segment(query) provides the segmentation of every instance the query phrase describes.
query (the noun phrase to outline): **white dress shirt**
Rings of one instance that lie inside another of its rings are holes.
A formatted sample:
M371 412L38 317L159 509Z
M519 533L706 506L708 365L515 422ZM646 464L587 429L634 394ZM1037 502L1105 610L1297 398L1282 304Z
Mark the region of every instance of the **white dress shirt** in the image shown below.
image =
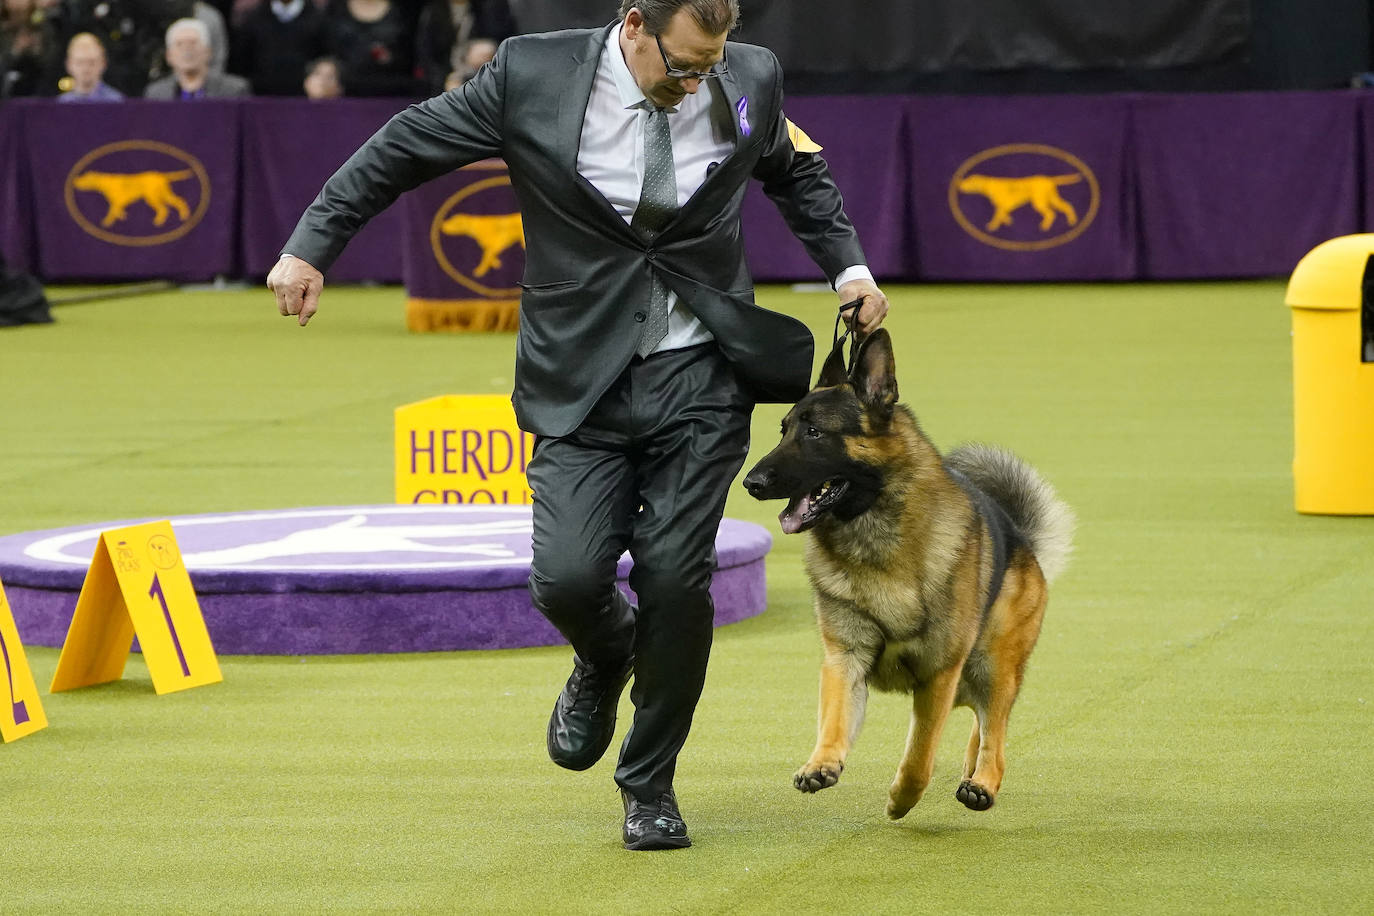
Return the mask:
M627 223L631 222L641 194L644 170L644 133L648 115L645 96L630 71L619 46L620 26L611 29L601 56L585 114L576 168L611 204ZM680 208L705 181L709 169L735 151L733 131L714 125L709 113L712 91L719 91L704 82L696 94L686 94L677 107L666 109L672 142L678 202ZM654 352L683 348L714 339L693 313L670 292L667 334ZM837 286L851 279L873 276L864 265L856 265L845 270L837 279Z

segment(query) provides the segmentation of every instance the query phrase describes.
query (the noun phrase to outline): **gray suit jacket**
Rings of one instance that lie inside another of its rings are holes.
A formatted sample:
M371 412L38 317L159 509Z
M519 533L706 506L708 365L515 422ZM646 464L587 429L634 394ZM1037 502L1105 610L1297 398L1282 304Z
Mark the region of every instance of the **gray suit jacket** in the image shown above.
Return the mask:
M641 239L598 191L575 170L586 106L608 28L520 36L502 43L494 60L461 87L400 112L343 165L325 185L282 249L327 272L353 234L402 192L463 165L491 156L505 159L521 211L527 241L513 401L522 429L557 437L573 431L633 357L640 328L632 316L648 302L652 271L662 277L708 328L755 400L794 402L808 390L814 343L809 330L796 319L756 307L740 236L740 209L748 179L757 178L828 279L865 259L823 158L793 149L782 110L782 73L774 55L765 48L730 42L726 50L729 72L712 90L714 111L732 123L737 145L651 244Z
M219 74L211 73L207 77L204 87L206 98L217 98L239 97L251 95L251 87L247 80L242 77L230 74ZM179 87L175 76L171 75L149 83L144 90L144 98L159 100L173 100L179 98Z

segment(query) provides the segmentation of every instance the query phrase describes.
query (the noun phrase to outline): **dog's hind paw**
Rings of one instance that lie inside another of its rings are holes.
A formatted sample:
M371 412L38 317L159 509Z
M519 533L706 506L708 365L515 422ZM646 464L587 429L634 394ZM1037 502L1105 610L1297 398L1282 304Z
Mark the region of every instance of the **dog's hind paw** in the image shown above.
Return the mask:
M799 770L793 777L793 785L798 790L807 793L814 793L834 785L838 782L843 769L843 764L815 766L808 765Z
M969 809L976 811L984 811L992 807L994 803L994 796L986 789L969 780L963 780L956 791L956 798Z

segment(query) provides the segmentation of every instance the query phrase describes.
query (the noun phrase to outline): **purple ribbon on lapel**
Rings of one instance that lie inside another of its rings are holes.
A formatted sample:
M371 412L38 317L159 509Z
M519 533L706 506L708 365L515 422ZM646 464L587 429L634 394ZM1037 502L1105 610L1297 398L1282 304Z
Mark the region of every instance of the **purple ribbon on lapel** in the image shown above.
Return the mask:
M745 138L751 135L751 128L748 121L748 100L747 96L741 97L736 106L739 117L739 126L741 133Z

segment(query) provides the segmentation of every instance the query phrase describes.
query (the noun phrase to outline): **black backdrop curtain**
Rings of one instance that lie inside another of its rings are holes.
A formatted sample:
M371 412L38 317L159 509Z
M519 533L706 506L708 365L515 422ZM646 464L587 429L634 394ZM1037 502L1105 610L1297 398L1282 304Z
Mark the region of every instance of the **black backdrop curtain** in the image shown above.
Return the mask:
M964 0L869 0L863 3L838 4L828 0L744 0L741 38L773 47L786 68L799 67L810 72L975 70L994 71L1033 68L1064 70L1107 68L1161 68L1197 65L1221 59L1244 45L1249 27L1249 0Z
M738 38L773 48L785 66L788 93L940 92L973 93L1314 89L1349 85L1352 74L1371 69L1371 0L849 0L741 0L742 24ZM524 32L605 24L617 16L618 0L510 0L519 28Z

